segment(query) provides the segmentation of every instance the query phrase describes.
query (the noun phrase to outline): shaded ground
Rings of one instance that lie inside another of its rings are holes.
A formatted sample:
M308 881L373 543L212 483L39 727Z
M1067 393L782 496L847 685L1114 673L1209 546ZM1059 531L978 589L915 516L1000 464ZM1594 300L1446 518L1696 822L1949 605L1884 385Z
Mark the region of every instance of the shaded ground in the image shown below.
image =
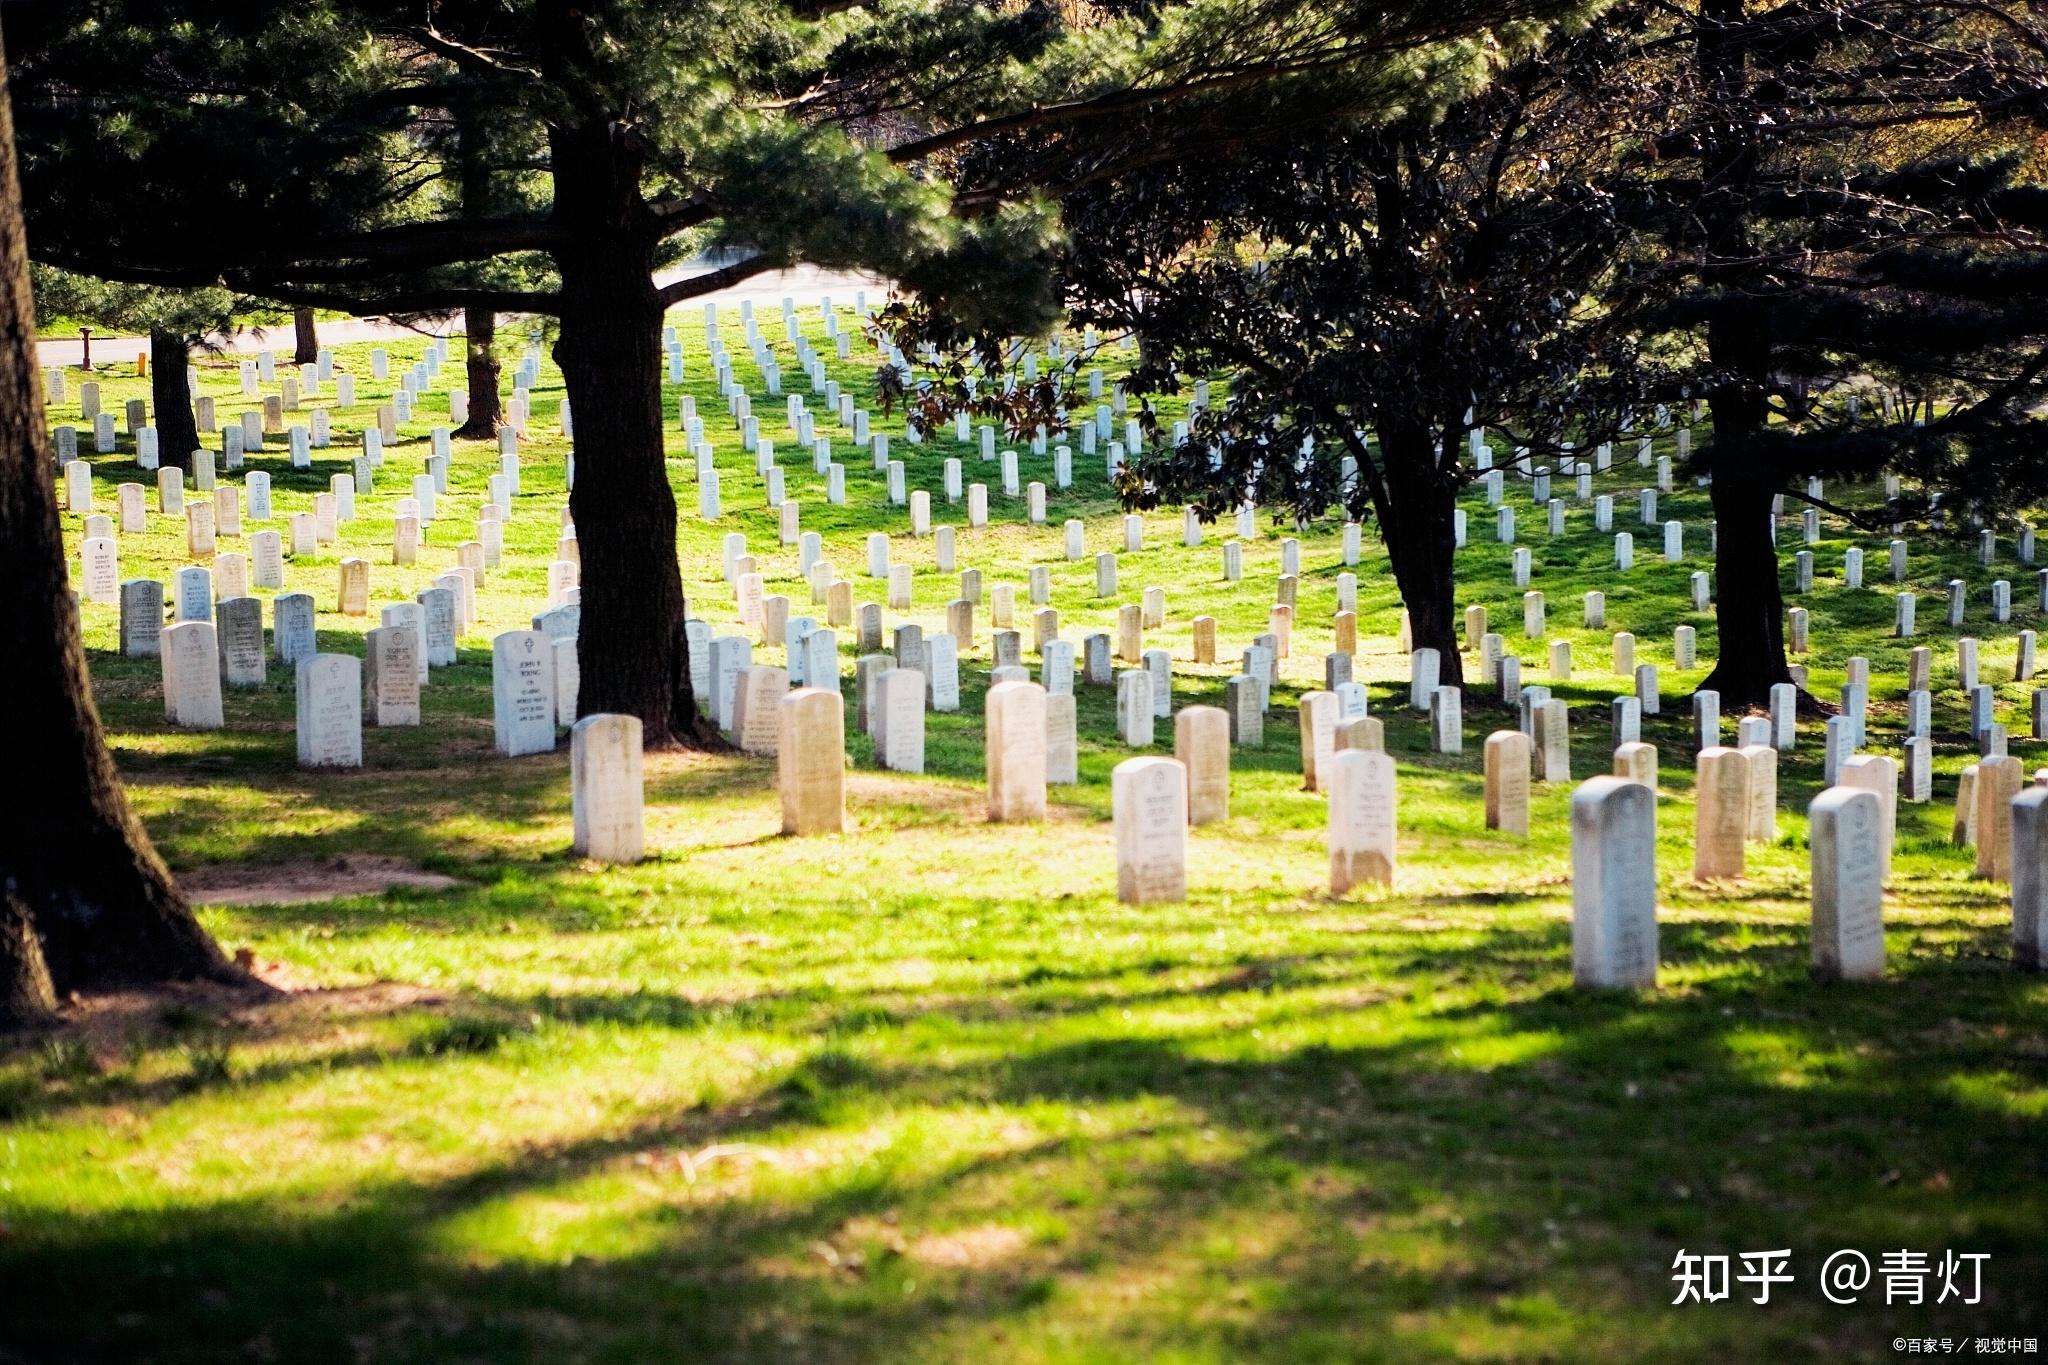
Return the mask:
M378 894L394 888L421 890L449 889L461 885L456 878L422 870L402 859L356 852L320 861L302 860L271 864L206 866L179 873L179 884L195 905L236 906L307 903Z
M280 890L337 874L338 898L206 908L205 922L281 993L87 1001L71 1028L0 1047L0 1350L36 1362L1128 1362L1891 1360L1896 1336L2048 1338L2048 980L2012 969L2004 888L1974 880L1941 805L1903 807L1883 983L1822 987L1810 980L1804 808L1821 780L1811 726L1780 771L1781 829L1731 885L1692 887L1687 672L1669 667L1671 629L1713 621L1686 608L1687 561L1615 574L1584 506L1534 551L1555 637L1579 650L1572 680L1543 680L1572 706L1575 775L1609 764L1607 634L1578 628L1575 594L1594 586L1665 674L1666 712L1644 726L1661 749L1659 990L1633 998L1571 989L1566 784L1538 784L1527 842L1482 828L1478 751L1508 710L1469 690L1465 753L1436 756L1405 704L1396 595L1376 546L1359 567L1360 669L1399 763L1401 863L1394 894L1326 897L1325 804L1301 790L1294 702L1317 681L1335 594L1336 528L1304 536L1301 611L1264 747L1234 752L1231 818L1195 833L1185 905L1117 905L1106 784L1120 758L1108 688L1081 693L1081 776L1043 826L991 827L980 818L988 621L965 661L962 712L930 719L927 777L882 774L854 736L847 835L781 839L772 765L728 755L648 758L648 863L602 870L572 857L566 754L491 758L488 637L531 616L557 525L564 443L547 433L530 445L503 565L478 593L483 623L428 689L423 728L366 732L363 772L307 774L294 768L289 677L228 697L229 731L197 736L164 728L153 663L115 658L110 610L84 609L97 693L137 808L180 875ZM1121 568L1127 596L1164 584L1177 703L1217 700L1228 668L1189 663L1191 617L1214 614L1227 658L1264 627L1280 551L1271 533L1247 546L1244 584L1217 582L1217 543L1182 549L1177 516L1159 512ZM1080 459L1048 525L962 529L961 562L1006 583L1046 564L1067 638L1114 624L1088 562L1062 559L1060 517L1088 517L1091 551L1122 543L1098 463ZM1829 695L1853 653L1872 659L1871 748L1897 751L1906 642L1888 639L1891 585L1841 588L1837 541L1819 547L1814 688ZM730 516L706 526L681 481L683 570L695 610L731 628L718 541L743 529L779 589L808 600L731 431L714 421ZM1815 1277L1839 1248L1989 1255L1982 1301L1827 1303ZM1671 1305L1677 1252L1791 1251L1796 1280L1764 1304ZM842 439L853 503L832 508L799 458L790 485L844 573L858 574L865 533L901 523ZM374 562L375 601L404 599L453 559L494 452L461 443L450 503L417 567ZM1944 804L1971 753L1949 632L1937 629L1936 768ZM1460 558L1462 592L1512 629L1522 618L1505 546L1476 541ZM2017 754L2039 767L2009 633L1976 622ZM329 613L339 546L288 567L321 604L322 647L360 653L363 622ZM1928 592L2023 572L1916 540L1912 581ZM122 548L124 574L167 573L184 555L176 526L157 516ZM957 583L899 536L917 571L912 619L936 630ZM345 452L299 472L269 453L281 513L305 510ZM394 477L364 501L347 546L388 546ZM910 485L937 491L940 459L977 453L940 439L910 456ZM1703 530L1706 499L1682 487L1663 507ZM427 412L391 455L402 472L423 452ZM1647 474L1630 466L1600 481L1619 501ZM1547 644L1509 636L1532 682ZM448 878L441 887L378 880L393 870ZM717 409L707 376L690 374L700 413ZM233 369L202 364L203 383L227 392ZM534 425L553 433L549 371ZM871 383L867 356L834 377Z

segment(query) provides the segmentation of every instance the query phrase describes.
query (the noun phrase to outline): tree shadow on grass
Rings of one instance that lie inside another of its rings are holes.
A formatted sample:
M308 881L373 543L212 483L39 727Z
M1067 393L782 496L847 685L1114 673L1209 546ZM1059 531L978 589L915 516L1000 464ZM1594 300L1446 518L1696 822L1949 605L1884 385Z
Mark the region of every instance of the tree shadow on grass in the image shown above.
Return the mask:
M2048 1026L2048 1004L2034 983L1977 962L1905 955L1882 986L1820 988L1807 981L1795 934L1758 945L1736 921L1693 920L1665 927L1671 969L1741 953L1751 971L1642 995L1574 992L1563 984L1556 929L1498 930L1436 949L1361 945L1346 953L1241 956L1178 982L1144 970L1029 972L988 991L1012 1011L901 990L783 991L719 1008L663 992L549 998L557 1025L691 1032L722 1024L817 1041L741 1096L513 1145L458 1173L377 1171L273 1198L181 1196L70 1215L0 1247L0 1337L28 1359L536 1359L904 1360L993 1358L1056 1329L1082 1354L1120 1358L1434 1360L1483 1343L1487 1354L1584 1359L1885 1358L1893 1334L2040 1333L2046 1204L2040 1107L1986 1105L1957 1082L1985 1074L2048 1085L2048 1059L2020 1042ZM1981 1250L1993 1256L1986 1304L1831 1310L1812 1289L1819 1258L1836 1247ZM1803 1282L1769 1307L1687 1314L1670 1308L1669 1261L1679 1246L1719 1252L1790 1245ZM1410 992L1474 973L1500 983L1508 999L1419 1006L1401 1027L1298 1040L1329 1008L1318 992L1348 984ZM623 1232L566 1255L502 1229L531 1198L616 1219ZM783 1160L690 1181L637 1155L751 1144ZM1176 1006L1256 1001L1259 1043L1234 1011L1189 1013ZM1057 1231L1003 1241L974 1232L1022 1218ZM283 1069L250 1081L252 1105L297 1079ZM945 1132L1002 1114L1015 1136ZM513 1010L542 1001L469 998L462 1007ZM339 1060L347 1068L393 1060L363 1052ZM1176 1023L1122 1022L1163 1007Z

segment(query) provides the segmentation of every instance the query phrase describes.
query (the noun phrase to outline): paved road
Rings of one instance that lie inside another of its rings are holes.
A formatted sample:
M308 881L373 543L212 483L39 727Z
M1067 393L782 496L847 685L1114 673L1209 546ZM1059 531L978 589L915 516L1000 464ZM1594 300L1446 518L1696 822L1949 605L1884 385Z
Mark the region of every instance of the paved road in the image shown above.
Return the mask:
M880 277L803 265L787 270L765 273L742 283L677 305L678 309L699 309L710 300L729 307L746 301L778 307L783 296L793 297L800 305L811 304L828 295L850 307L856 290L867 289L871 306L879 302L889 283ZM417 336L420 329L378 319L354 319L321 323L320 334L323 344L342 344ZM245 331L222 341L223 350L251 353L268 348L290 349L294 338L288 323L263 332ZM93 352L96 363L129 362L149 344L143 337L110 337L94 335ZM42 367L80 365L82 344L76 337L39 339L37 356ZM663 284L716 268L711 264L695 263L659 274L656 281Z

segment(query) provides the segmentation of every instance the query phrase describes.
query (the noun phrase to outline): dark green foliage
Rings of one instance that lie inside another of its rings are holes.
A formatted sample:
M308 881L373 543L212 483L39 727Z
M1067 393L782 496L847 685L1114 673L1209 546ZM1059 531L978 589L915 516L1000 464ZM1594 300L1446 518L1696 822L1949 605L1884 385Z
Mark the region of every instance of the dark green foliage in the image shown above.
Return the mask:
M496 1051L507 1041L530 1031L530 1025L499 1015L468 1012L435 1017L410 1043L409 1050L414 1056L431 1057L455 1054L484 1054Z
M253 310L254 302L224 289L165 289L107 281L46 266L30 267L39 324L58 317L79 319L103 330L129 334L171 333L196 346L212 336L236 330L240 318Z
M1923 0L1858 0L1818 7L1704 0L1646 25L1640 81L1642 150L1624 169L1622 195L1649 249L1611 292L1612 307L1646 337L1673 346L1690 363L1685 388L1710 400L1715 432L1695 464L1714 479L1716 518L1742 530L1720 540L1717 592L1721 663L1707 682L1727 704L1752 704L1787 676L1775 558L1767 540L1750 533L1775 495L1801 496L1805 476L1864 482L1895 471L1929 480L1931 492L1992 510L2037 500L2048 488L2048 466L2020 458L2041 396L2043 345L2038 190L2024 179L2037 122L2048 105L2048 61L2033 6ZM1892 508L1892 521L1927 510L1924 500Z
M1598 89L1620 48L1608 31L1561 39L1524 59L1487 90L1386 123L1307 123L1283 136L1093 184L1068 197L1074 244L1066 259L1069 296L1079 318L1142 338L1141 358L1123 382L1137 396L1179 388L1183 374L1228 373L1230 400L1198 415L1183 446L1160 440L1127 467L1120 489L1128 505L1186 504L1211 519L1249 500L1305 521L1332 512L1382 522L1419 644L1450 645L1453 501L1473 473L1466 436L1475 426L1501 429L1537 459L1617 424L1639 367L1632 346L1606 328L1589 299L1624 243L1614 204L1594 178L1609 157L1603 144L1575 133L1611 120Z
M1192 108L1191 130L1226 112L1286 123L1304 106L1388 113L1476 83L1553 19L1584 8L1571 0L1427 0L1331 7L1305 0L1189 0L1120 10L993 3L780 9L725 0L449 0L257 0L223 15L211 0L94 0L61 13L10 11L8 41L16 50L31 241L43 259L113 278L174 287L225 285L285 301L384 313L469 309L559 316L557 349L587 452L571 511L602 530L584 561L581 706L638 715L651 746L698 738L688 684L672 499L664 479L654 361L664 307L796 260L881 270L978 333L1037 331L1053 321L1058 301L1047 270L1060 240L1042 188L1101 176L1111 142L1120 162L1163 163L1188 149L1156 133L1170 107ZM730 247L733 264L656 287L651 277L689 244ZM1012 165L980 149L1032 147Z

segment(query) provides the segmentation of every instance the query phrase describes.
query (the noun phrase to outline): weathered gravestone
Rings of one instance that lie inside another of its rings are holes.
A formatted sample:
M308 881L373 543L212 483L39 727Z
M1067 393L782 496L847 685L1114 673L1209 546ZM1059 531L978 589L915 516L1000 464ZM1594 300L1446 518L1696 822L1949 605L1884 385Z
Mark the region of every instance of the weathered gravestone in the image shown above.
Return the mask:
M1070 785L1078 782L1078 740L1077 701L1071 690L1063 693L1048 693L1046 698L1047 738L1046 776L1048 784ZM1003 677L993 679L994 686L1009 681L1029 682L1028 674L1013 678Z
M2013 858L2012 863L2012 937L2015 965L2027 969L2048 969L2048 786L2033 786L2012 801Z
M2012 827L2012 799L2020 793L2024 778L2021 761L2014 756L1982 759L1976 766L1977 845L1976 876L1992 880L2010 881L2013 848Z
M1331 894L1341 896L1359 884L1392 886L1396 860L1396 789L1394 761L1384 752L1348 748L1333 754L1328 765L1330 878Z
M1890 757L1879 755L1856 755L1843 764L1840 781L1842 787L1872 792L1878 798L1877 847L1878 874L1881 886L1890 884L1898 794L1898 766Z
M1129 669L1117 673L1117 714L1119 738L1129 747L1149 747L1154 741L1154 711L1152 703L1152 675L1142 669Z
M1230 678L1225 685L1225 708L1229 715L1233 743L1241 747L1259 747L1263 745L1263 685L1259 679L1247 673Z
M749 665L738 670L730 729L741 750L753 756L777 756L781 733L780 703L790 693L787 670L760 665Z
M1740 746L1737 751L1743 756L1747 765L1748 805L1747 840L1758 843L1774 843L1777 837L1776 805L1777 801L1777 751L1766 743L1751 743Z
M1112 802L1119 900L1128 904L1177 902L1185 899L1189 812L1186 768L1176 759L1147 756L1120 762L1112 772Z
M1585 781L1572 796L1573 963L1575 984L1583 988L1655 986L1657 964L1655 791L1632 779L1602 776Z
M125 657L149 657L159 655L161 634L164 627L164 594L162 582L154 579L137 579L124 581L120 586L119 636L121 652Z
M1303 789L1312 792L1328 790L1328 764L1335 751L1335 730L1339 717L1335 693L1324 691L1311 691L1301 698L1298 708Z
M868 702L877 758L884 768L905 773L923 773L925 758L925 679L917 670L886 666L872 676L873 697ZM869 656L884 660L887 656Z
M218 595L221 599L250 596L251 588L248 558L243 554L231 552L219 556L214 563Z
M985 696L985 741L989 820L996 822L1020 822L1042 820L1046 812L1047 753L1046 693L1040 685L1027 682L1005 682L992 687Z
M369 594L369 563L359 558L346 558L339 564L338 587L338 609L343 615L367 615Z
M1718 745L1700 751L1696 759L1697 781L1693 878L1698 882L1743 876L1745 842L1750 823L1749 763L1739 750Z
M1410 659L1410 709L1419 714L1427 714L1430 708L1430 700L1440 682L1439 666L1440 660L1439 652L1431 647L1413 650Z
M1379 752L1385 752L1383 723L1377 718L1361 714L1341 720L1336 728L1336 750L1341 751L1355 749Z
M841 832L845 829L844 792L845 753L843 699L836 690L806 687L784 692L775 707L779 728L776 750L783 834L798 837Z
M416 726L421 723L420 673L421 669L420 634L415 625L383 625L366 633L364 682L366 690L366 709L370 724L380 727Z
M924 646L924 667L929 705L935 713L950 713L959 711L961 696L958 657L955 636L942 632L928 637Z
M1229 755L1229 715L1224 709L1210 706L1188 706L1175 715L1175 752L1187 773L1189 822L1196 826L1228 819L1230 778Z
M1547 698L1532 710L1532 742L1534 749L1534 761L1544 781L1562 783L1570 781L1570 754L1569 711L1566 702L1560 698Z
M1519 730L1496 732L1488 736L1483 751L1486 827L1515 835L1527 835L1529 831L1531 749L1530 738Z
M116 542L109 536L88 536L80 544L81 572L84 600L92 603L113 604L118 602L120 589L119 564Z
M162 629L160 637L160 665L167 720L181 728L210 730L223 728L222 694L215 627L211 621L181 621Z
M429 665L426 651L424 610L417 602L403 602L386 605L380 609L380 624L384 627L397 627L412 631L414 635L414 653L418 683L423 689L429 679Z
M362 766L362 661L351 655L315 654L298 662L295 679L298 765L306 768Z
M213 609L213 587L211 572L202 566L187 566L177 570L173 576L177 621L211 621Z
M1882 800L1874 791L1845 787L1826 788L1810 805L1812 964L1815 974L1823 979L1874 980L1884 975L1882 840Z
M1462 702L1462 690L1456 686L1440 685L1431 693L1430 720L1431 749L1434 753L1457 754L1463 751Z
M456 591L448 587L438 586L425 589L415 595L422 612L422 627L428 664L433 668L453 665L457 661L456 646L458 604Z
M1950 842L1959 847L1973 847L1977 841L1977 822L1978 818L1977 791L1978 765L1970 764L1963 768L1959 775L1956 801L1953 814Z
M260 687L266 680L266 657L261 600L248 596L224 597L215 607L221 671L224 683L234 687Z
M1648 787L1654 795L1658 788L1658 752L1654 745L1639 740L1618 745L1613 754L1613 775L1638 782Z

